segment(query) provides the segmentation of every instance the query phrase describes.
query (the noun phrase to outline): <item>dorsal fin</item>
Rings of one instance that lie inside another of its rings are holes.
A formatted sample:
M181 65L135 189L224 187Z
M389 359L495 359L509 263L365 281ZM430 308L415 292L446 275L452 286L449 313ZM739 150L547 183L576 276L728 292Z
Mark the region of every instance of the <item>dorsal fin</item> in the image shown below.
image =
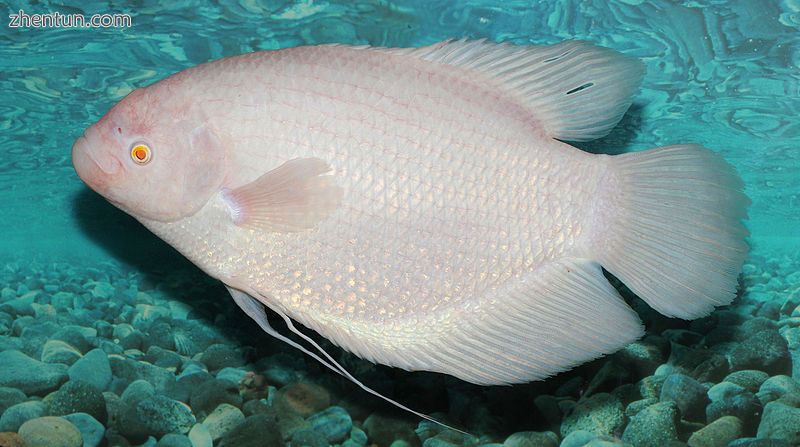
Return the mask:
M551 137L571 141L586 141L606 136L628 109L644 75L644 65L639 61L612 50L580 41L567 41L547 46L519 46L506 43L494 43L483 40L453 40L415 49L387 49L390 53L414 56L426 60L460 67L481 72L498 82L499 86L517 96Z

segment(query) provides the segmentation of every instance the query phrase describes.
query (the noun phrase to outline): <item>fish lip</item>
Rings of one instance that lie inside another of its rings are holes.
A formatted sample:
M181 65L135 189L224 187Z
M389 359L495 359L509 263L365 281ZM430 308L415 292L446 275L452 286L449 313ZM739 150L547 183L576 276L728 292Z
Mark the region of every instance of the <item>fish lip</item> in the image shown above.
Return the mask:
M110 156L104 157L102 163L93 151L88 139L85 135L78 138L74 144L72 150L72 156L73 166L79 177L93 189L101 193L106 190L112 176L121 170L121 163L114 157Z

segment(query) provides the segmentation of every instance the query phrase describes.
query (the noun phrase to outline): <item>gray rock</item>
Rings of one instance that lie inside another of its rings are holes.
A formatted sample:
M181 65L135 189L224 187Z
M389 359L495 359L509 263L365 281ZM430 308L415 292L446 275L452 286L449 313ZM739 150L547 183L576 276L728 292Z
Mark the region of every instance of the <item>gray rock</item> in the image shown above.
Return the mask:
M644 409L659 402L659 399L653 398L648 398L631 402L625 409L625 416L630 419L639 412Z
M63 416L63 418L71 422L80 432L84 442L83 447L97 447L101 445L104 439L105 432L105 428L103 425L90 415L86 413L75 413Z
M598 434L607 435L616 435L621 431L624 426L625 419L624 414L624 409L618 398L606 393L600 393L578 402L573 410L565 416L561 425L561 432L563 437L576 430L584 430Z
M188 436L180 434L167 434L158 441L157 447L194 447L191 441Z
M623 441L634 445L638 447L662 447L667 445L671 442L677 440L677 424L680 418L678 408L674 402L669 401L655 404L642 410L633 417L625 429L622 438Z
M800 396L800 384L789 376L779 375L770 378L762 384L756 395L761 403L765 405L770 402L774 401L788 394L792 394Z
M293 447L327 447L330 445L325 436L314 430L308 428L304 428L294 432L291 437L290 444Z
M119 428L121 433L132 440L143 440L150 436L160 437L170 433L184 434L189 432L196 421L191 409L182 403L160 395L155 395L143 399L134 405L128 406L120 416Z
M733 383L743 387L751 392L756 393L764 382L769 378L769 374L759 370L742 370L731 373L722 381Z
M396 440L401 440L413 445L418 445L419 439L415 431L415 425L402 418L395 418L381 415L377 413L373 413L365 419L363 426L364 431L366 432L371 443L379 445L390 445Z
M87 413L104 425L107 421L106 403L101 391L85 382L77 381L67 381L58 391L47 396L43 401L47 407L47 415L52 416L62 416L74 413Z
M41 356L41 361L48 363L59 363L67 365L71 365L81 358L81 352L70 344L60 340L48 340L44 345Z
M226 434L245 421L245 417L239 408L224 403L221 404L204 419L202 423L207 429L213 440L216 441L220 439Z
M707 393L709 388L690 377L682 374L672 374L667 377L662 386L660 398L661 401L674 401L680 411L683 419L694 421L700 421L704 420L705 416L704 410L709 401Z
M786 404L782 399L768 403L765 407L758 428L757 438L773 439L786 441L793 445L800 445L800 409Z
M518 432L511 435L504 441L503 446L506 447L559 447L559 436L552 432L541 432L527 431L525 432Z
M729 415L738 417L743 423L746 430L756 422L755 416L759 411L761 407L754 394L739 385L727 382L721 382L710 389L708 393L711 402L706 408L706 418L709 423L723 416Z
M209 414L211 412L221 404L228 404L236 407L240 407L242 403L242 398L239 393L238 385L226 380L212 379L204 382L191 392L189 403L194 412L199 415Z
M120 397L127 405L133 405L144 399L152 396L156 394L154 387L148 382L144 380L137 380L128 385Z
M27 398L23 392L17 389L13 388L4 387L0 387L0 416L4 413L6 409L14 405L24 402Z
M261 413L247 417L243 423L226 434L220 442L219 447L283 447L284 444L275 421L268 415Z
M725 447L732 441L740 437L743 429L742 423L736 416L723 416L692 434L688 441L688 447Z
M583 430L575 430L565 437L561 442L560 447L585 447L589 446L598 447L604 447L606 446L600 443L613 442L614 438L607 436L594 433Z
M206 365L209 371L216 371L228 367L238 367L244 365L245 362L241 354L226 344L213 344L200 354L199 360Z
M81 353L84 353L93 348L91 340L97 336L97 331L93 328L86 328L74 325L69 325L60 329L51 336L51 340L57 340L62 341L73 347Z
M626 346L621 350L614 354L614 358L618 360L620 364L625 366L625 368L631 369L639 376L646 376L652 374L659 365L664 362L664 355L662 351L662 347L655 343L654 344L652 336L645 339L634 342Z
M112 379L112 373L107 354L102 349L94 349L87 353L69 368L68 373L71 380L79 380L90 384L101 391L105 391L108 387Z
M311 429L320 433L331 443L339 443L348 438L353 425L351 417L342 407L334 406L313 415L306 420Z
M745 339L731 352L729 360L732 370L739 370L754 369L761 370L771 375L790 373L790 356L786 340L774 330L761 330L752 336Z
M188 434L188 438L189 438L191 442L193 447L213 447L213 440L210 434L205 426L200 423L196 423L191 429Z
M2 413L0 417L0 432L16 432L22 424L29 420L41 417L45 415L46 407L41 401L29 401L20 403L12 406Z
M28 395L43 395L58 388L67 378L67 366L62 364L50 364L41 362L31 358L19 351L13 350L0 352L0 386L16 388Z
M144 380L152 384L158 394L168 394L171 389L175 387L176 378L174 374L161 368L145 362L138 361L117 355L110 355L108 359L110 363L113 375L130 383L137 380Z
M56 417L40 417L42 418L32 419L21 426L18 433L28 447L79 447L83 446L83 440L80 431L71 423L64 418Z

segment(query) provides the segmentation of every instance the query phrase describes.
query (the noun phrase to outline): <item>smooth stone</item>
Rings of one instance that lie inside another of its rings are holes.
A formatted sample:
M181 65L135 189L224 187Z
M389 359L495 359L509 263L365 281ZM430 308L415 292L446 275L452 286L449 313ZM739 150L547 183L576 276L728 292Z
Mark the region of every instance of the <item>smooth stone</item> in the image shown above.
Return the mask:
M662 447L678 439L677 432L677 424L680 418L677 406L674 402L668 401L655 404L642 410L632 417L624 431L622 438L623 441L634 445L638 447Z
M175 387L176 378L173 373L151 364L134 360L118 355L111 355L108 357L111 367L113 376L131 383L137 380L144 380L152 384L157 394L169 394L168 391Z
M303 417L307 417L324 409L330 405L330 393L324 388L315 384L301 382L288 385L278 390L274 406L279 411L291 411Z
M129 405L120 416L119 426L121 434L131 438L140 440L149 435L157 437L163 436L169 433L186 434L192 427L196 421L191 409L182 403L161 395L155 395L144 398L134 405Z
M667 401L674 401L681 412L682 419L697 421L704 420L705 416L704 410L709 401L707 393L709 388L690 377L682 374L671 374L666 379L662 385L660 399L662 402Z
M565 416L561 425L561 433L565 436L576 430L584 430L603 435L617 435L622 431L625 422L624 409L618 398L608 393L599 393L577 402L573 410Z
M48 416L30 420L24 423L19 429L18 434L24 440L27 447L83 447L83 440L80 431L71 423L64 418Z
M385 416L377 413L373 413L365 419L362 427L368 436L370 443L382 446L387 445L391 445L394 441L401 440L413 445L419 445L419 439L415 431L415 425L413 425L403 418L394 418L390 416Z
M727 382L722 382L709 389L708 395L711 402L706 408L706 418L709 423L723 416L728 415L735 416L743 422L745 429L751 428L755 420L755 416L761 407L754 394L739 385Z
M353 426L351 430L350 437L347 442L351 442L351 447L362 447L366 445L368 441L368 438L365 432L361 429L355 426Z
M215 409L221 404L228 404L236 407L240 407L242 403L242 398L239 393L239 389L237 384L226 380L215 379L211 379L205 381L192 391L189 401L190 405L196 414L200 415L209 413Z
M190 438L185 435L179 434L171 434L166 435L159 440L156 447L194 447Z
M590 445L601 447L597 443L612 441L614 438L598 434L583 430L575 430L565 437L562 441L559 447L586 447Z
M743 428L741 420L734 416L723 416L697 431L692 434L687 443L689 447L724 447L737 438L741 437Z
M762 330L742 341L730 354L729 359L732 371L751 369L761 370L771 375L790 373L790 356L786 340L774 330Z
M23 402L27 399L26 395L21 391L17 389L13 388L5 387L0 387L0 416L10 407Z
M82 355L80 351L73 346L61 340L49 340L44 345L41 356L41 361L48 363L59 363L67 365L71 365L81 358Z
M503 447L558 447L559 443L559 437L553 432L542 432L527 431L523 432L518 432L511 435L503 442Z
M325 436L318 432L309 428L304 428L294 432L291 437L290 442L291 446L314 447L327 447L330 445Z
M107 421L107 413L105 400L101 391L86 382L78 381L67 381L58 391L47 396L44 401L47 407L47 414L50 416L62 416L74 413L87 413L104 425Z
M625 412L625 416L630 419L639 412L644 409L659 402L659 399L653 398L648 398L644 399L638 400L632 402L626 407Z
M207 428L203 424L198 423L193 426L187 435L191 442L193 447L213 447L213 440Z
M67 366L62 364L48 364L31 358L19 351L12 350L0 352L0 386L18 389L28 395L42 395L57 389L61 383L67 380Z
M727 447L798 447L786 441L771 439L745 438L742 438L735 440L728 444Z
M198 360L207 366L209 371L216 371L228 367L239 367L244 365L245 361L241 354L226 344L213 344L200 354Z
M98 348L88 352L80 359L70 366L68 373L71 380L80 380L90 384L102 391L106 390L111 382L112 378L112 373L107 354L103 350Z
M247 417L244 422L229 432L222 438L218 447L283 447L284 443L279 430L273 418L266 414L260 413Z
M26 447L24 441L17 433L9 432L0 432L0 446L5 447Z
M758 438L774 439L786 441L793 445L800 445L800 408L787 405L781 399L769 403L765 406L758 429L757 434Z
M29 401L17 404L10 407L0 415L0 432L16 432L22 424L30 420L44 416L46 411L45 405L39 401Z
M144 399L155 395L156 393L154 387L148 382L144 380L136 380L128 385L120 397L122 401L129 405L133 405Z
M323 435L330 443L339 443L348 437L353 426L352 419L345 409L341 407L334 406L310 416L307 420L309 427Z
M103 442L106 430L103 425L90 415L86 413L73 413L62 417L72 423L81 433L83 441L83 447L99 447Z
M756 393L764 382L770 377L769 374L759 370L740 370L732 373L725 377L723 381L733 383L743 387L751 392Z
M204 419L202 423L207 429L213 440L216 441L223 437L227 433L245 421L245 417L240 409L231 405L222 403Z
M780 375L769 378L762 384L756 395L759 400L763 405L776 400L788 394L792 394L800 396L800 384L791 377L784 375Z
M82 354L93 348L90 340L94 339L97 335L96 329L83 327L75 325L67 325L52 335L51 339L63 341L77 350Z

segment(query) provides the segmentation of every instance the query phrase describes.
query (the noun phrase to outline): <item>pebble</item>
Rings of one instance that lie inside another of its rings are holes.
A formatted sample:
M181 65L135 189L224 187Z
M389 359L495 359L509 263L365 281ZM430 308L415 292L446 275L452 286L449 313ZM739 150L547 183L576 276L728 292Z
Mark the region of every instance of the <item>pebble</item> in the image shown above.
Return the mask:
M708 403L709 399L707 394L708 388L691 377L681 374L672 374L667 377L662 386L660 398L661 401L671 401L675 402L683 419L695 421L705 421L705 414L704 410Z
M328 447L329 443L324 435L316 431L309 428L303 428L294 432L291 437L290 442L291 446L316 447Z
M415 431L415 426L408 422L408 420L403 418L394 418L390 416L385 416L378 413L373 413L365 419L362 427L368 436L370 443L376 444L381 446L390 445L397 440L402 440L412 445L416 445L420 442Z
M559 447L559 436L552 432L541 432L527 431L525 432L518 432L511 435L502 443L504 447Z
M348 438L353 425L350 415L342 407L334 406L310 416L307 420L309 428L321 434L329 443L339 443Z
M196 421L191 409L182 403L161 395L153 395L145 398L133 405L129 405L122 410L119 423L120 433L134 439L142 440L150 435L160 437L169 433L186 434L192 427Z
M759 400L763 405L776 400L788 394L800 396L800 384L791 377L784 375L779 375L770 378L762 384L756 395Z
M0 446L5 447L26 447L24 441L17 433L9 432L0 432Z
M624 409L618 398L608 393L599 393L577 402L573 410L566 414L561 424L561 433L564 437L574 430L584 430L598 434L607 435L617 435L622 431L625 422Z
M40 359L46 363L59 363L67 365L71 365L81 358L82 355L80 351L71 345L61 340L48 340L43 347Z
M283 447L284 443L274 419L266 414L260 413L248 417L238 426L226 434L222 439L218 447Z
M226 344L213 344L200 354L198 360L207 366L209 371L217 371L227 367L234 367L232 368L243 366L245 362L241 354Z
M655 404L642 410L632 417L624 431L621 439L625 442L632 444L638 447L663 447L673 441L678 439L677 432L677 424L680 418L678 409L675 403L669 401Z
M733 371L739 370L754 369L763 371L771 375L791 373L790 356L786 340L775 330L762 330L743 340L730 354L729 362Z
M30 420L23 424L19 429L18 434L24 440L26 447L83 447L83 440L80 431L71 423L64 418L48 416Z
M193 426L188 433L188 437L191 442L193 447L213 447L213 440L207 428L203 424L198 423Z
M25 401L26 397L24 393L18 389L5 387L0 387L0 416L4 413L6 409L12 406Z
M67 366L62 364L50 364L41 362L31 358L19 351L11 350L0 352L0 386L15 388L28 395L43 395L56 389L67 379Z
M223 437L227 433L245 421L245 416L239 408L228 404L222 403L204 419L202 423L207 429L213 440L216 441Z
M76 381L68 381L56 392L47 396L43 401L47 407L47 414L51 416L62 416L73 413L87 413L101 423L107 423L107 413L105 400L101 391L86 382Z
M738 385L728 382L722 382L709 389L708 395L711 402L706 408L706 414L707 422L711 422L723 416L728 415L735 416L743 422L746 431L755 421L755 416L760 409L760 405L753 393Z
M178 434L171 433L166 435L159 440L156 447L194 447L190 438L186 435Z
M112 373L107 354L101 349L94 349L86 353L86 354L69 367L68 374L71 380L82 381L90 384L101 391L105 391L111 382L112 378Z
M63 416L63 418L67 420L75 426L81 433L83 441L83 447L99 447L103 442L106 429L103 425L90 415L86 413L75 413Z
M751 392L756 393L764 382L770 377L769 374L759 370L741 370L732 373L725 377L722 381L733 383L743 387Z
M310 383L301 382L282 387L278 391L274 405L279 412L288 411L294 412L302 417L307 417L324 409L330 405L330 395L326 389L318 385Z
M788 442L792 445L800 445L800 408L786 404L782 398L781 399L768 403L764 408L761 420L758 426L757 434L757 438L782 440Z
M725 447L732 441L738 438L742 435L743 426L741 420L734 416L722 416L701 429L692 434L687 443L689 447Z
M242 398L239 393L239 389L237 384L226 380L216 379L210 379L202 383L191 392L189 403L194 412L199 415L207 414L213 411L221 404L228 404L236 407L240 407L242 403Z
M29 420L41 417L45 415L46 409L45 405L39 401L30 401L17 404L10 407L0 415L0 432L16 432L22 424Z

